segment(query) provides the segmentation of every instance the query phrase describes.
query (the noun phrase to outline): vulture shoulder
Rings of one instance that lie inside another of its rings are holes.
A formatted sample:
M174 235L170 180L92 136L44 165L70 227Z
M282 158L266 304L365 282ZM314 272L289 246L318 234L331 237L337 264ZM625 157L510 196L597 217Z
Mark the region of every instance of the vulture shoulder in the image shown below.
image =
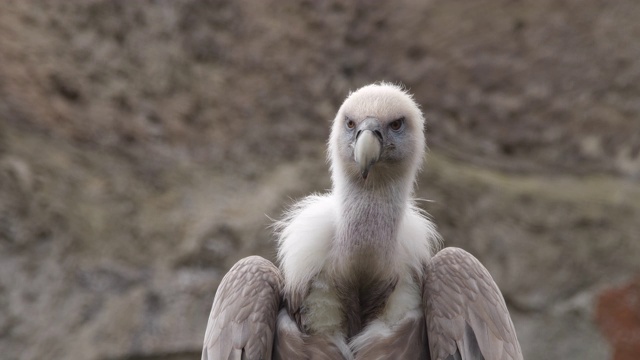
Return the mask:
M500 360L511 360L522 359L522 354L515 330L507 309L503 296L488 271L477 259L467 252L458 248L445 248L436 254L427 264L423 284L423 299L428 341L432 360L469 360L473 359Z
M202 360L233 359L271 359L274 341L274 335L278 313L281 304L282 278L279 269L269 261L259 256L250 256L237 262L224 277L218 288L209 318L205 336L202 356Z

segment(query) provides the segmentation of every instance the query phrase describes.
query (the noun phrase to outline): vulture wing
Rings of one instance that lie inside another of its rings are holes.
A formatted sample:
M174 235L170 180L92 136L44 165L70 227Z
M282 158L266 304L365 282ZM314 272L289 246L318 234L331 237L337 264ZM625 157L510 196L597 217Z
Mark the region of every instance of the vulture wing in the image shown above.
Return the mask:
M514 327L507 309L503 296L488 271L477 259L467 252L458 248L446 248L436 254L428 264L423 284L423 299L428 341L432 360L514 360L523 358Z
M277 318L281 300L282 277L279 270L269 260L256 256L251 256L238 261L225 276L222 281L215 296L206 331L202 356L202 360L262 359L267 360L271 359Z

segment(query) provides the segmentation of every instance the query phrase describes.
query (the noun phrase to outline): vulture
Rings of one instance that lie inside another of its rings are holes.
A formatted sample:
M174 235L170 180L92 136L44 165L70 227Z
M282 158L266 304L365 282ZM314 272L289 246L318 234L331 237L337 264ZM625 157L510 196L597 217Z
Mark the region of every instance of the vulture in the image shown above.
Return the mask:
M308 196L290 209L281 221L276 222L279 267L259 256L251 256L238 261L223 278L215 296L206 330L202 356L202 360L259 359L364 359L505 360L522 359L521 349L502 294L486 268L472 255L460 248L445 248L436 253L440 238L433 223L414 203L413 192L426 150L423 114L411 95L401 86L388 83L374 83L349 94L334 118L328 143L332 185L330 192Z

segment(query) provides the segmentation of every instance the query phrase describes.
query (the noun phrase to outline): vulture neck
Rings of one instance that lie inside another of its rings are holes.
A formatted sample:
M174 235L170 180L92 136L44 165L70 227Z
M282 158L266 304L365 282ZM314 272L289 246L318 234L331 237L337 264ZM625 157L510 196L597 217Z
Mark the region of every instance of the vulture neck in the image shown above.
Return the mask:
M338 186L334 189L340 200L340 213L334 247L331 267L338 295L345 315L346 334L349 339L357 334L382 311L399 278L396 251L398 226L407 208L412 184L392 179L381 179L371 174L367 180L357 179L347 180L342 188Z
M373 173L365 180L358 178L347 179L340 186L336 186L335 190L340 200L340 214L336 237L336 244L337 256L341 258L338 263L345 276L353 275L357 278L371 276L376 277L392 273L398 227L408 205L413 183L401 178L389 178Z

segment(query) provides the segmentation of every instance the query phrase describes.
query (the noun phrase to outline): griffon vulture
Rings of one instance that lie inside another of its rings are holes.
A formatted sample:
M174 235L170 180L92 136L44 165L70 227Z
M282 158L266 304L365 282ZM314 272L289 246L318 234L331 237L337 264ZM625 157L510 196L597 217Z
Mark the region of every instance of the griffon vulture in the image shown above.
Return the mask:
M476 258L459 248L446 248L434 254L439 238L434 226L414 204L412 197L417 173L420 169L425 152L424 117L411 95L398 86L383 83L365 86L350 94L340 108L334 120L328 145L333 189L327 194L309 196L300 202L277 224L279 268L261 257L251 256L237 262L223 279L215 296L206 331L202 359L464 359L522 359L521 349L502 295L489 273Z

